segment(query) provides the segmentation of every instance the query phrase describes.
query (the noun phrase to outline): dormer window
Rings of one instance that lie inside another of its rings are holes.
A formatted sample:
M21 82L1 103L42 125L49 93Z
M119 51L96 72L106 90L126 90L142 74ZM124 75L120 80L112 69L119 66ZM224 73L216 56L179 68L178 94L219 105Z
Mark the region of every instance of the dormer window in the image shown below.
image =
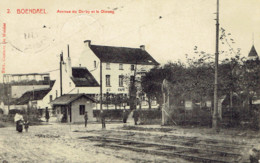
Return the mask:
M123 70L123 64L120 63L119 66L119 70Z
M106 63L106 69L110 69L110 63Z

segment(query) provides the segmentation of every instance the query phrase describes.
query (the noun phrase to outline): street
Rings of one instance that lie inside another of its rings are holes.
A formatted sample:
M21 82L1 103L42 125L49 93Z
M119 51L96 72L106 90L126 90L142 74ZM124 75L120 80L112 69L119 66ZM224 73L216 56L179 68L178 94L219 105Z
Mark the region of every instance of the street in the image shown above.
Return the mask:
M53 123L54 124L46 124L38 126L30 126L28 132L19 133L15 131L15 127L0 128L0 161L15 162L198 162L210 160L223 160L226 162L232 162L236 160L249 162L246 155L247 151L257 142L257 137L248 139L245 135L239 136L239 133L234 132L229 134L227 133L216 135L210 133L211 130L189 129L181 129L169 127L161 127L157 125L151 126L140 126L136 127L130 125L123 127L123 124L117 123L107 124L107 130L101 130L101 124L89 124L86 130L83 124L72 124L74 125Z

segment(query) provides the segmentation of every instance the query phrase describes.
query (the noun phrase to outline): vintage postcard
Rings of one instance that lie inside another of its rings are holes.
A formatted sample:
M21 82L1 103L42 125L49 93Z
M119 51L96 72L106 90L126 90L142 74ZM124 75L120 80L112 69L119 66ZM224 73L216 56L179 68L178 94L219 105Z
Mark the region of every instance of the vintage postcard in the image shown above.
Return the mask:
M6 163L19 162L174 162L260 162L260 63L259 59L260 47L260 0L254 0L142 0L8 0L0 0L0 162Z

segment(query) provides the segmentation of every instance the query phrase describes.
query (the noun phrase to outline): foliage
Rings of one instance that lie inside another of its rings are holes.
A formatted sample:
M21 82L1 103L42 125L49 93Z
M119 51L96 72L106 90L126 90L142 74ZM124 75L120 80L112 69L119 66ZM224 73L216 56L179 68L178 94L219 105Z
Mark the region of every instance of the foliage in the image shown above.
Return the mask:
M150 97L156 97L158 103L161 103L161 96L162 98L161 88L162 80L167 79L171 84L171 97L176 100L191 99L196 102L200 102L206 99L213 99L214 83L214 73L215 69L214 60L214 55L198 49L198 46L194 46L194 52L195 56L191 58L186 54L187 65L178 61L174 63L170 62L161 67L156 67L146 74L142 81L142 90ZM260 68L259 59L253 60L248 60L242 57L240 53L241 49L239 48L235 49L235 40L231 37L231 33L226 32L225 28L221 28L220 42L225 50L220 51L220 58L223 58L219 61L218 68L218 96L229 95L231 99L234 94L238 95L242 100L249 99L249 104L253 97L260 94ZM230 105L232 108L232 100L231 101Z

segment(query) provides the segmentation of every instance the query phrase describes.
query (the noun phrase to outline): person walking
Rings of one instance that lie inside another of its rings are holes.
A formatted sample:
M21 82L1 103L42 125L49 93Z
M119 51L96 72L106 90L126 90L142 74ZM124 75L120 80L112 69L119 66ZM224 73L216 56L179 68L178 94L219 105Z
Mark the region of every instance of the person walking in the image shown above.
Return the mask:
M100 111L100 116L102 124L102 129L105 129L106 128L105 121L105 114L103 110Z
M85 125L86 128L87 126L88 116L88 112L86 111L84 115Z

